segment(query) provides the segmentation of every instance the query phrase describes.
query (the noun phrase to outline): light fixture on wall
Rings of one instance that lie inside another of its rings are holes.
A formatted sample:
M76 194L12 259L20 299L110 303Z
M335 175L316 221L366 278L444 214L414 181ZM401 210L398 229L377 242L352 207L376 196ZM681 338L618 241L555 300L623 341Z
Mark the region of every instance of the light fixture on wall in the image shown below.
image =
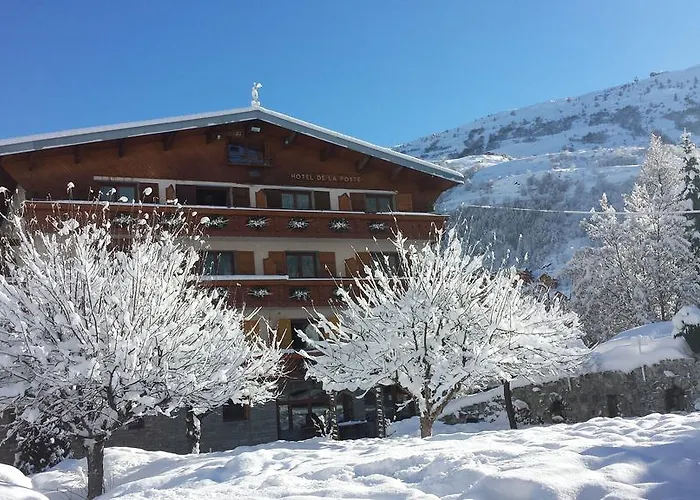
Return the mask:
M251 132L257 133L261 132L261 128L257 126L251 126L250 128Z

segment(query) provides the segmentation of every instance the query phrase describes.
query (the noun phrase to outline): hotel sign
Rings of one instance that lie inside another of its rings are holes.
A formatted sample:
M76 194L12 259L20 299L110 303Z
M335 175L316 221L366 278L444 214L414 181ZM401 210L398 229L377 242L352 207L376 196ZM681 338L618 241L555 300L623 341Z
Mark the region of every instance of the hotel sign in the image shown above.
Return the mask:
M320 182L350 184L360 183L362 179L361 176L354 175L307 173L291 173L290 176L291 180L297 181Z

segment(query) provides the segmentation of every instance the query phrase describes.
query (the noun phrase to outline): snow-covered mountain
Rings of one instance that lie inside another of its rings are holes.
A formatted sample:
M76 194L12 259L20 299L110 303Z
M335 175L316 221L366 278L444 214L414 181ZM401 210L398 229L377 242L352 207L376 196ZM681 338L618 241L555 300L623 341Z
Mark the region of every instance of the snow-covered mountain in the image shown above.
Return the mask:
M582 215L549 214L498 209L460 208L462 204L518 207L556 210L588 210L596 206L603 191L613 203L621 206L621 193L628 192L636 178L651 132L661 135L666 142L676 143L684 129L700 137L700 65L682 71L654 73L648 78L576 97L569 97L487 116L466 125L424 137L396 147L399 151L441 163L464 173L468 182L445 193L438 203L438 210L460 213L470 219L472 235L483 240L495 237L499 247L519 256L529 255L528 268L557 275L577 248L589 243L579 226Z
M700 65L681 71L654 73L648 78L576 97L569 97L490 115L463 126L427 136L396 147L399 151L430 160L443 160L494 152L518 157L584 149L645 146L650 132L655 132L674 142L685 128L695 135L700 134Z

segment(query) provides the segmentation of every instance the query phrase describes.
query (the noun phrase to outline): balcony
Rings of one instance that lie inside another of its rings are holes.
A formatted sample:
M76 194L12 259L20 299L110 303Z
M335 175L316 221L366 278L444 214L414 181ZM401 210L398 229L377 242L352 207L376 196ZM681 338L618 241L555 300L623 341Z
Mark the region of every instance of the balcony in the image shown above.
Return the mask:
M240 305L244 303L250 308L265 307L307 307L312 306L325 307L337 299L336 294L339 286L352 289L354 280L350 278L315 278L291 279L286 276L270 276L262 275L256 276L207 277L203 279L202 284L226 289L229 294L229 299L233 304Z
M395 213L372 213L341 211L295 210L275 209L186 206L182 209L198 222L205 218L206 224L202 224L204 232L212 237L280 237L303 238L365 239L390 237L393 229L398 227L405 236L411 239L428 239L433 225L441 226L445 220L444 216L426 213L399 212ZM30 201L28 213L41 222L58 210L62 213L71 213L90 212L95 210L96 204L91 202L65 201ZM163 215L174 214L178 209L172 205L109 203L109 210L112 220L127 221L136 217L139 210L146 213L156 211Z

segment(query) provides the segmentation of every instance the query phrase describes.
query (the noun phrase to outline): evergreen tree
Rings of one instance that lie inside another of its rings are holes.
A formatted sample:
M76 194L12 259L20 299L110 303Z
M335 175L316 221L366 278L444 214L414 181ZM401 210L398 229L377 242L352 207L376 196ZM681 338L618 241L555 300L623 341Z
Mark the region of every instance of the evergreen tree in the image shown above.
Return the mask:
M698 154L696 146L691 140L689 132L685 131L681 136L680 146L682 149L682 158L684 167L685 179L685 197L692 202L692 211L700 211L700 163L698 160ZM700 235L700 213L689 214L689 219L694 222L690 228L693 235ZM692 235L691 240L695 254L700 256L700 240Z
M595 248L585 248L576 253L568 268L573 284L572 306L582 319L589 341L593 343L606 340L617 332L655 321L668 321L684 304L696 302L700 297L700 287L696 257L692 249L691 241L696 235L691 222L682 213L690 209L691 203L685 196L686 187L683 163L670 147L663 144L659 137L652 136L646 159L642 166L638 180L630 194L625 197L625 209L623 214L618 214L603 195L601 202L602 211L594 213L583 225L591 240L600 245Z

